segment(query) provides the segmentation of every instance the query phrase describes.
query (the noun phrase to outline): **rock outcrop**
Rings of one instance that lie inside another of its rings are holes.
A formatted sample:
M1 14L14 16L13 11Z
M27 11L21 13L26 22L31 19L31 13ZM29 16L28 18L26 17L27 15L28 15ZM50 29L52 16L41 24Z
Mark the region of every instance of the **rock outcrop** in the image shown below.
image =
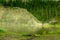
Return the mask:
M0 19L0 28L2 28L12 32L19 32L24 33L22 32L26 33L24 32L28 33L32 33L35 32L39 27L40 29L42 25L39 20L38 20L29 12L25 9L21 8L13 7L15 8L0 8L1 12L0 10L0 16L1 14Z

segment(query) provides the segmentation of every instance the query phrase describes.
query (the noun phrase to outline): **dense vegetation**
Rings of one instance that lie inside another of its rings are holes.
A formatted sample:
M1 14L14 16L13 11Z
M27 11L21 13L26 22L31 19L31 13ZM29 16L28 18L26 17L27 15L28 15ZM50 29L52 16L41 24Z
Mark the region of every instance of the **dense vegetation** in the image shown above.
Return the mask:
M7 6L14 7L18 7L25 8L29 11L36 17L37 17L38 20L45 22L50 20L51 19L55 18L56 19L57 17L57 21L60 17L60 12L59 14L60 6L60 2L54 1L47 1L35 0L30 0L32 1L29 0L28 2L24 2L21 0L11 1L13 0L8 1L4 0L6 1L3 0L0 0L0 4L3 4L6 8Z

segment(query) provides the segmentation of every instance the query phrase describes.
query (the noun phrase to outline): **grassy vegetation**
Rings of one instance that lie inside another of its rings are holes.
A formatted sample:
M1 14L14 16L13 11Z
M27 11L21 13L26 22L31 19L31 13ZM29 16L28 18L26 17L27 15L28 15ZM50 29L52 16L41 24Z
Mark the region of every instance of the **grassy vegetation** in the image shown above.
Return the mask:
M51 35L36 35L38 34L30 35L24 35L26 34L23 35L19 33L7 32L1 32L0 35L0 40L58 40L56 39L60 40L60 35L55 34ZM1 33L2 33L2 34L1 35Z

